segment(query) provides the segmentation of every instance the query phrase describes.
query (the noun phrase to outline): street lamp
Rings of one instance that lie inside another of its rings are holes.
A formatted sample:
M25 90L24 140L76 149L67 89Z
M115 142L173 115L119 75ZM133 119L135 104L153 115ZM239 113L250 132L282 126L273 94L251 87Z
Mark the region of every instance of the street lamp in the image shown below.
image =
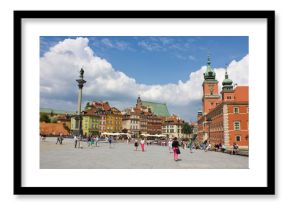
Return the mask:
M211 118L207 118L207 122L209 125L209 133L208 142L210 139L210 125L212 121L212 119Z

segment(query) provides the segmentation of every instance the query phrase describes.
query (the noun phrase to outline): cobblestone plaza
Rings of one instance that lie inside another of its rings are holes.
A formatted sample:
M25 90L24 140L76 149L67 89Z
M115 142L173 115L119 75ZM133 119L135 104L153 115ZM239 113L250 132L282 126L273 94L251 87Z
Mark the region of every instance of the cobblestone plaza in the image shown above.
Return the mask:
M202 150L194 150L191 154L189 149L181 149L180 160L175 162L173 159L173 153L169 153L169 150L167 146L152 145L146 146L145 144L145 152L142 152L140 148L136 151L134 151L134 146L125 142L114 142L110 148L108 142L100 142L98 147L95 146L89 147L86 142L81 142L83 149L74 148L74 143L72 139L65 138L62 145L56 143L56 138L47 138L46 141L40 141L40 168L43 169L248 169L248 157L236 155L232 155L219 152L210 151L206 152Z

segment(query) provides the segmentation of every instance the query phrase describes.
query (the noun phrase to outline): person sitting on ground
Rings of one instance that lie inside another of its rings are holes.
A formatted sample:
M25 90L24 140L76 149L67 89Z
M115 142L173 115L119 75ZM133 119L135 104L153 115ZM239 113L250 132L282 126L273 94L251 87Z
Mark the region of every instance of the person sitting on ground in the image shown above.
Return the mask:
M222 143L221 150L223 152L227 151L226 150L226 146L223 144Z
M222 144L220 142L218 145L218 151L221 151L222 147Z
M218 145L216 143L214 146L214 150L217 151L218 149Z
M205 152L206 152L211 149L211 145L210 142L206 148L205 147Z
M239 148L239 146L235 143L237 142L234 142L232 152L233 155L238 154Z

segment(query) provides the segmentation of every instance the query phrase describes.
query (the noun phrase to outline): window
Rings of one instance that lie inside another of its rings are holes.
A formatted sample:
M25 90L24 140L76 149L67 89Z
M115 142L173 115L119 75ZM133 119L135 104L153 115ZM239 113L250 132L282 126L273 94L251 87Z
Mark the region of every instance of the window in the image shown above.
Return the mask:
M234 130L240 130L240 122L239 121L235 121L234 124Z
M236 136L236 141L239 142L241 141L241 136Z
M239 107L234 107L234 113L239 113Z

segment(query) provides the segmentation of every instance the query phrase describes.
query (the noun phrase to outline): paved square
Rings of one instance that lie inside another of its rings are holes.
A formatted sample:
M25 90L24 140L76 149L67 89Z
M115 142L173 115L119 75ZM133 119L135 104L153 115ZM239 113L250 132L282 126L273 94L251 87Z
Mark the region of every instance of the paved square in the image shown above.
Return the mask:
M145 146L145 152L141 152L139 147L138 151L134 151L134 145L121 142L113 143L111 149L108 143L104 142L99 143L98 147L93 146L89 148L86 142L82 142L83 149L74 148L73 139L64 139L63 144L56 144L56 138L47 138L45 142L41 141L40 144L40 168L43 169L248 169L248 157L243 156L231 155L218 152L205 152L201 150L193 150L193 153L190 153L189 149L183 150L181 147L180 161L173 161L173 153L169 153L168 147L166 146L153 145Z

